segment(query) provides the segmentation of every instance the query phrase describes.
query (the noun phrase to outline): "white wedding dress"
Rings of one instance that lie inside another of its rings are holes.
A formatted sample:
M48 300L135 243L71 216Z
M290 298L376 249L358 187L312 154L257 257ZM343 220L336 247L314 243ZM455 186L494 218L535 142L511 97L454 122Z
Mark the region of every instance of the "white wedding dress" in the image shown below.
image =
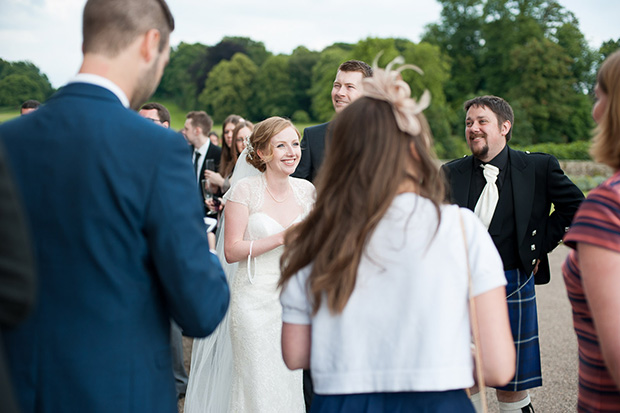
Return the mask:
M234 271L234 276L228 275L231 293L230 307L227 316L214 335L205 339L194 341L190 374L185 406L185 413L226 412L305 412L301 370L291 371L284 364L281 351L281 307L277 285L280 275L280 260L283 246L251 259L249 270L247 259L234 266L224 265L227 272ZM278 222L273 212L265 209L266 184L263 174L245 178L235 183L225 197L228 202L238 202L247 206L249 211L248 223L244 235L244 240L257 240L285 230L289 226L301 221L310 210L314 201L314 187L309 182L294 178L288 178L300 211L293 221L284 225Z

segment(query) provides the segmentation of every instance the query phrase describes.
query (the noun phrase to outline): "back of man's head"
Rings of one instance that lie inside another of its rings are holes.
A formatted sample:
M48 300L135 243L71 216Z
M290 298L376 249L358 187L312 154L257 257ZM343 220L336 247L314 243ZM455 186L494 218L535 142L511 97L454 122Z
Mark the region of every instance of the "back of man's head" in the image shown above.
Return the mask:
M35 100L27 100L21 105L20 114L23 115L31 112L37 109L41 104L39 101Z
M187 114L186 118L191 120L191 125L194 127L198 127L202 129L202 134L206 137L211 130L212 126L213 126L213 122L210 116L206 112L202 111L192 111Z
M338 69L339 71L348 72L361 72L364 78L371 77L373 73L373 69L366 63L362 61L356 60L350 60L341 64Z
M139 110L156 110L160 123L163 124L167 122L169 126L171 123L171 117L169 112L167 108L163 105L159 103L155 102L150 102L143 105Z
M83 14L83 54L90 53L99 54L109 57L114 57L129 46L137 37L152 29L156 29L161 33L159 48L160 52L168 45L169 35L174 29L174 20L165 0L88 0L85 6Z

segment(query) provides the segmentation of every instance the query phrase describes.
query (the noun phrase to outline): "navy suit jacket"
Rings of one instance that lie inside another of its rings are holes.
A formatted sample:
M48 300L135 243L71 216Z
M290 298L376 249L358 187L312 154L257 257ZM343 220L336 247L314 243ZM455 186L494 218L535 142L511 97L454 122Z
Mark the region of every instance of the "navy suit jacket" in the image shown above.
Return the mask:
M549 283L550 273L547 254L557 246L570 225L573 217L584 197L582 193L563 172L556 158L545 153L528 153L509 149L510 168L513 192L516 231L519 259L523 270L529 274L534 269L537 259L541 260L535 279L537 284ZM464 207L468 207L468 203L474 159L472 155L450 162L442 167L448 178L452 202ZM489 229L492 236L494 224L492 219ZM554 204L554 212L550 214L551 204Z
M330 122L304 128L303 138L301 142L301 157L300 162L292 176L313 182L323 162L326 144L326 139Z
M215 329L227 309L229 293L223 272L216 257L210 253L192 165L187 156L187 146L180 135L150 122L124 107L113 93L96 85L74 83L64 87L34 113L0 125L0 138L4 144L32 231L32 237L38 269L38 304L33 314L22 324L4 335L13 382L23 412L45 411L120 412L176 412L176 399L171 362L170 335L170 318L174 319L187 336L206 336Z

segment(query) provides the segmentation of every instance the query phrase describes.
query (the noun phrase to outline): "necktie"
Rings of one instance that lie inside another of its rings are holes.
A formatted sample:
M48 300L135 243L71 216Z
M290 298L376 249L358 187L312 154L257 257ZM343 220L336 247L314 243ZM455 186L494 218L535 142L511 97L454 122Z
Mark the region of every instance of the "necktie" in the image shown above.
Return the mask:
M486 184L475 207L474 212L481 220L486 227L488 229L494 214L499 198L499 194L496 182L499 172L499 168L489 164L481 165L483 169L483 174L486 181Z
M200 152L196 151L194 151L194 155L193 162L195 175L199 174L198 173L198 161L201 155Z

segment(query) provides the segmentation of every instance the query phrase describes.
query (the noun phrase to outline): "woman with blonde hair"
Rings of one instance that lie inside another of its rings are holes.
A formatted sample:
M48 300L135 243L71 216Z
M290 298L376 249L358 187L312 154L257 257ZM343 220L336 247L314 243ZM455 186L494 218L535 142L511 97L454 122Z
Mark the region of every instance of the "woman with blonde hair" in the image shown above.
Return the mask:
M445 197L443 180L432 147L431 133L422 112L429 100L426 92L419 103L411 99L409 86L401 80L399 71L392 71L389 64L387 70L375 69L373 77L364 79L363 96L344 109L335 119L329 151L316 181L317 199L314 208L303 222L287 234L282 262L282 353L290 369L311 368L315 393L311 412L474 412L464 390L474 384L468 304L469 269L481 338L482 366L488 384L506 384L514 374L515 352L509 325L505 293L505 280L501 260L485 228L470 210L442 204Z
M579 348L579 381L578 412L620 412L620 274L618 270L620 266L620 50L608 56L599 70L595 90L596 100L591 114L598 125L595 131L591 152L593 159L609 166L615 171L612 177L590 192L575 216L569 231L564 238L564 243L572 249L562 268L569 299L573 310L573 320Z

